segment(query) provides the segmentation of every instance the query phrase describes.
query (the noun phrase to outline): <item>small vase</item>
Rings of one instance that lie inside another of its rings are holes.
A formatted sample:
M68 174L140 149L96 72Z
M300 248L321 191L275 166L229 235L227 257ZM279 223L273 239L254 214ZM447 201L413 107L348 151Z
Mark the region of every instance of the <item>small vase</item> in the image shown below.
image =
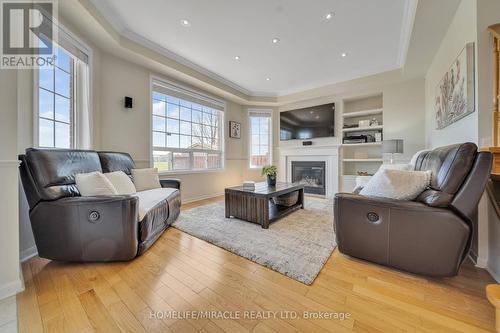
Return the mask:
M267 182L268 186L275 186L276 184L276 176L272 177L269 175L267 175Z

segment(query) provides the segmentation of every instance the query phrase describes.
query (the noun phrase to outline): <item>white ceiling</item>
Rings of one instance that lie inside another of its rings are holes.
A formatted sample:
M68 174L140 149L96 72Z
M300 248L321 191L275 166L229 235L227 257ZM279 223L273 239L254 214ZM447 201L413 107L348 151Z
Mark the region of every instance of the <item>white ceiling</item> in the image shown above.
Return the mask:
M279 96L378 73L402 67L406 58L416 7L416 0L251 0L150 0L146 2L133 0L92 0L93 4L120 34L153 49L237 89L249 95ZM191 27L181 26L180 19L189 19ZM327 12L335 12L331 20L324 19ZM275 36L281 40L277 45L270 42ZM349 55L344 58L340 55L344 52Z

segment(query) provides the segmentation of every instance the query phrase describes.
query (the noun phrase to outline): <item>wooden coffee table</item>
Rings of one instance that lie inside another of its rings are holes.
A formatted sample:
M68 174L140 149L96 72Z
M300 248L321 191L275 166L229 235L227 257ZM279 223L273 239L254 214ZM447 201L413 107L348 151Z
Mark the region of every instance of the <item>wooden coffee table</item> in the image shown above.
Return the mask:
M226 218L233 217L259 224L265 229L269 228L269 223L282 217L298 209L304 209L304 185L289 183L285 183L279 182L273 187L268 186L266 182L255 184L255 190L247 190L240 186L233 187L225 189L225 214ZM290 207L275 205L271 200L271 198L292 192L299 191L297 203Z

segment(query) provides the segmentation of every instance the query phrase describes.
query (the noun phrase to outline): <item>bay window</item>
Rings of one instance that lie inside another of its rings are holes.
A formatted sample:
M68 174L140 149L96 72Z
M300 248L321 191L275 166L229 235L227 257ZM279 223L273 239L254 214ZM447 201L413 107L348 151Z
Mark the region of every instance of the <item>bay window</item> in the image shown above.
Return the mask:
M222 169L224 164L223 143L223 122L224 102L215 99L200 93L159 80L153 80L152 103L152 154L153 166L158 168L159 172L194 171L215 170Z
M272 112L268 110L248 110L249 122L249 164L250 168L260 168L266 165L272 164Z

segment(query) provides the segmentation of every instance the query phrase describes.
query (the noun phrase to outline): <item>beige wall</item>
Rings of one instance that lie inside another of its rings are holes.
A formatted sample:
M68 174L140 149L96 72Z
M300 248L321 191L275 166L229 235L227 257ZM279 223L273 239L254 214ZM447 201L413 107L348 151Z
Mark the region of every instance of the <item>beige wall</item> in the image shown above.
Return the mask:
M19 252L19 237L18 198L18 174L17 151L17 130L18 122L17 118L18 104L18 98L23 98L18 93L18 88L17 71L2 69L0 77L0 100L2 104L0 127L0 214L2 229L0 236L0 299L13 295L22 289L22 285L20 277Z
M404 153L399 158L405 160L409 160L416 152L425 148L425 94L424 85L425 83L423 78L419 78L387 86L383 89L383 105L384 111L383 115L384 133L384 139L404 139Z
M18 111L17 115L18 119L17 142L13 146L19 154L23 154L26 148L33 147L34 143L34 130L33 126L34 122L33 89L33 70L19 70L17 73L17 86L19 95L23 97L18 99L17 104ZM100 72L101 65L100 54L100 50L92 43L88 40L83 38L81 34L74 35L92 50L91 59L91 66L92 70L91 75L91 109L93 144L97 150L100 146L100 127L98 126L100 118L100 85L101 81ZM19 239L20 257L24 259L36 254L36 249L29 219L29 209L23 189L19 184L20 191L19 192ZM76 31L70 24L60 17L61 22L70 32L75 33Z
M92 84L91 95L93 149L124 151L131 153L140 168L149 166L150 139L149 128L149 97L150 75L162 76L156 72L103 52L89 41L82 39L92 50ZM260 171L249 170L247 154L247 124L246 109L233 102L227 102L225 117L225 171L190 174L177 174L171 176L182 180L182 197L185 202L223 194L225 187L241 184L242 180L261 180ZM1 145L0 149L13 149L13 160L17 160L17 153L23 153L26 148L33 146L33 72L28 70L17 71L19 89L23 96L16 105L19 109L19 131L15 131L17 138L17 145ZM21 257L25 258L35 253L36 249L30 226L27 203L23 192L19 194L20 233L19 237ZM242 139L228 139L227 126L230 120L242 122ZM123 107L123 96L130 96L134 98L134 108L130 110ZM69 24L63 22L70 31L77 33ZM7 126L10 131L18 128Z
M100 67L101 89L101 110L97 127L100 132L99 148L104 150L125 151L130 153L140 167L149 167L150 151L150 75L168 78L143 67L102 52ZM225 128L225 170L202 173L175 174L170 177L182 179L182 197L184 201L189 201L223 194L225 187L241 184L243 178L255 180L260 178L260 174L248 171L247 162L247 121L246 110L242 106L232 102L227 102L226 107L224 124ZM242 124L242 139L235 139L227 137L229 120L237 121ZM124 96L131 96L134 100L134 109L125 109L122 104Z
M365 79L357 79L358 85L352 86L350 90L340 92L334 87L329 91L325 91L325 96L291 104L285 105L279 108L279 112L293 109L334 102L336 103L335 128L335 137L312 139L314 145L337 145L342 143L342 122L343 102L355 97L383 94L383 109L384 139L404 139L404 154L399 158L409 160L414 153L425 147L424 135L425 131L425 105L424 82L423 78L404 80L401 76L398 83L383 81L387 74L379 74L380 79L378 81L372 77ZM282 147L292 147L301 145L301 140L296 140L279 143L279 137L277 143ZM278 126L275 135L279 135Z
M426 75L425 87L426 101L426 140L427 146L432 148L449 144L468 141L478 143L478 126L477 97L476 100L476 112L471 114L441 130L436 130L434 101L437 87L440 81L453 62L468 42L476 42L477 31L476 22L476 0L462 0L460 5L436 54Z
M482 147L491 145L492 139L492 121L493 99L493 90L492 86L493 82L493 45L491 35L488 31L488 26L500 23L500 1L496 0L478 0L477 15L477 75L479 79L477 88L478 108L478 143Z
M429 147L434 147L454 143L469 141L476 143L480 147L490 146L491 142L492 84L492 47L491 38L487 30L488 25L500 23L500 1L494 0L462 0L456 13L426 75L426 142ZM435 130L434 111L434 99L436 87L442 76L467 42L475 42L476 112L441 130ZM477 257L477 264L488 269L494 277L500 278L500 252L497 244L500 243L500 237L497 218L486 195L482 196L478 211L478 221L473 248L473 255Z
M477 15L477 70L478 84L477 88L478 108L478 142L481 148L491 145L492 128L493 90L492 86L493 82L493 61L492 57L493 51L491 36L487 30L488 26L500 23L500 1L496 0L478 0ZM484 195L479 208L479 229L478 233L479 243L479 264L486 267L495 279L500 283L500 227L498 218L488 199L487 195Z

